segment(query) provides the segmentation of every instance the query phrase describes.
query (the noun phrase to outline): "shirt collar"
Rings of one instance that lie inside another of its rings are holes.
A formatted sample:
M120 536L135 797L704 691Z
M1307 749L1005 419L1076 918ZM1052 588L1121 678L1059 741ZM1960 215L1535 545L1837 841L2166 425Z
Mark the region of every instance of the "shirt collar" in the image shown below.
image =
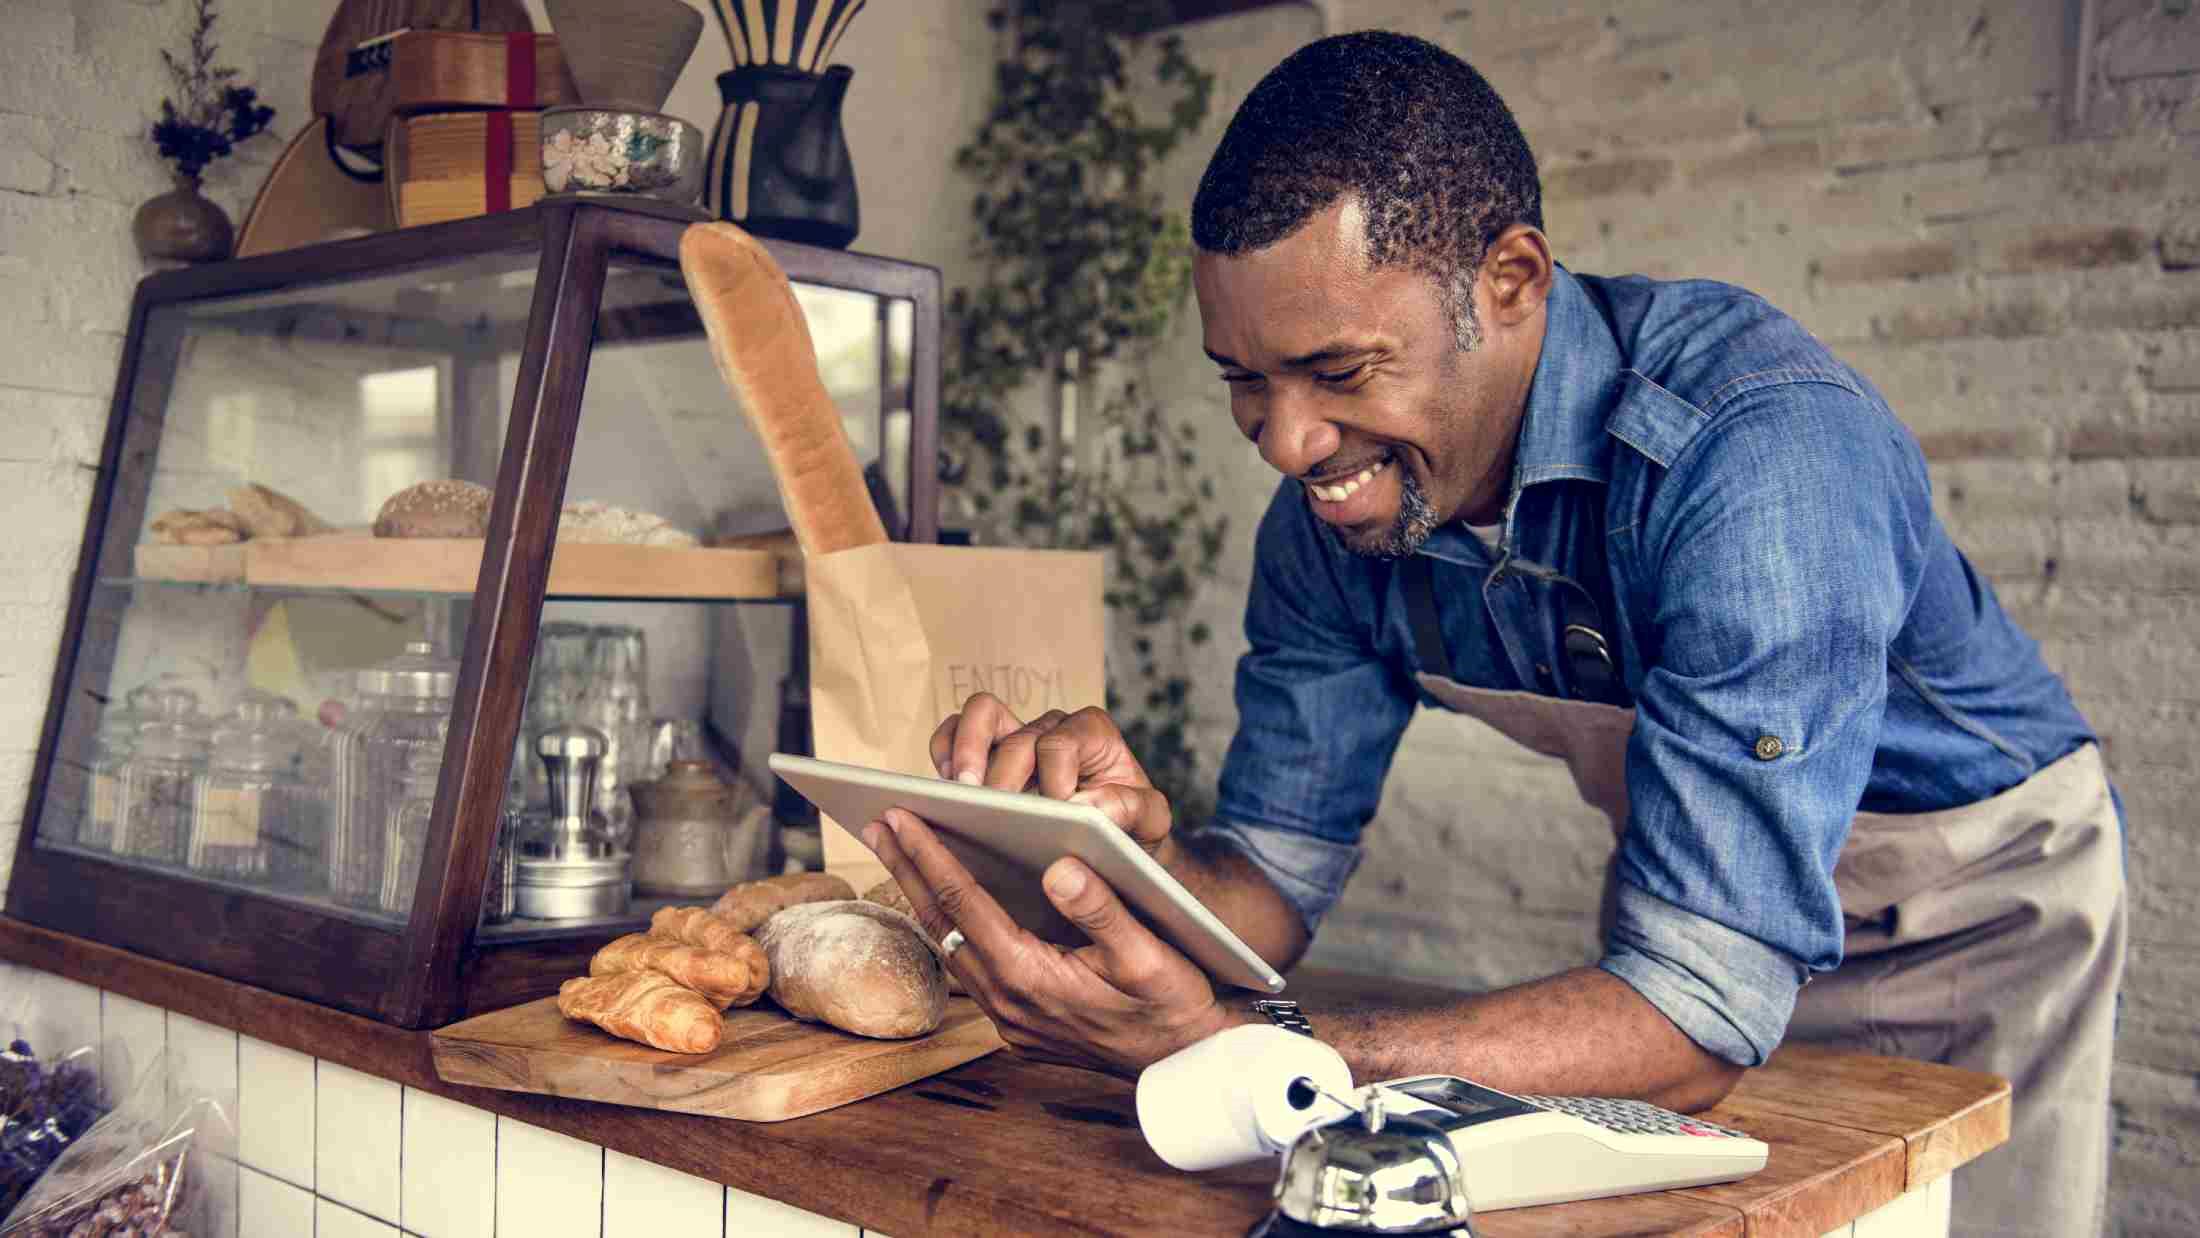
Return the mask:
M1543 482L1568 479L1607 483L1610 446L1606 425L1622 393L1625 362L1611 328L1578 277L1554 264L1552 289L1546 303L1546 332L1516 447L1514 477L1508 512L1523 488Z

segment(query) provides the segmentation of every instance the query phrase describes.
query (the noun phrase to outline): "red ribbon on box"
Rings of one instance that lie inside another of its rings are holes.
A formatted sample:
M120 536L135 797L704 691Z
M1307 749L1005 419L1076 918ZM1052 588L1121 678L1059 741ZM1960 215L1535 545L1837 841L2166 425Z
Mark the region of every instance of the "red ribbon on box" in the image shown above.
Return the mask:
M486 115L484 154L485 194L485 210L492 213L509 210L512 206L510 187L514 157L514 132L511 112L507 110L490 110Z
M540 36L527 32L510 32L506 34L505 77L505 92L506 106L513 108L531 108L535 106L537 41Z

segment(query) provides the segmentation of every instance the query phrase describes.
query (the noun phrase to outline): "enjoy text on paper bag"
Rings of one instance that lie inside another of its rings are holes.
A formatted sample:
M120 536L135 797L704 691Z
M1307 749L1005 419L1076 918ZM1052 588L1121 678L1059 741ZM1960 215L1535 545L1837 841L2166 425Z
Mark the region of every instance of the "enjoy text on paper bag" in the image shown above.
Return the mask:
M938 702L941 717L959 710L972 694L983 691L1000 698L1018 717L1028 720L1049 709L1067 708L1063 669L1058 666L1038 666L1009 663L978 664L948 663L941 665L939 687L942 694Z

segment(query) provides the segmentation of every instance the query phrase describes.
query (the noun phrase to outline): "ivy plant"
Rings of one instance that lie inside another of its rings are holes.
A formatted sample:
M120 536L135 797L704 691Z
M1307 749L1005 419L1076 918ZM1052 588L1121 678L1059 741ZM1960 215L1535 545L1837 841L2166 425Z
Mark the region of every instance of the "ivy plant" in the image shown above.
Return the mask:
M977 184L973 281L950 296L943 418L946 440L944 478L978 536L988 541L1105 551L1114 648L1109 663L1109 701L1134 751L1184 821L1204 820L1213 798L1199 772L1189 664L1211 633L1186 617L1198 589L1214 575L1228 525L1216 509L1214 480L1200 469L1194 426L1171 411L1141 378L1188 301L1191 245L1182 207L1168 208L1150 174L1208 114L1214 79L1188 58L1178 37L1146 35L1168 19L1163 0L1013 0L990 15L1002 45L990 108L972 139L957 154L957 166Z

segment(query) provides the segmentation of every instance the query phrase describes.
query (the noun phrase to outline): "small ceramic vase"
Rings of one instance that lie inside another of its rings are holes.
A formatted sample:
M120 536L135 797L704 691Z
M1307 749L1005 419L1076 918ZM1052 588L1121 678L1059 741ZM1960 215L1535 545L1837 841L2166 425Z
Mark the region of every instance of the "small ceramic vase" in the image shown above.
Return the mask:
M176 173L174 189L145 201L134 215L132 229L138 251L145 258L196 262L218 261L230 256L234 235L231 222L220 206L200 194L200 177Z
M769 807L719 778L711 761L682 759L672 761L664 777L630 786L636 816L632 871L636 888L640 893L677 897L714 898L734 883L762 875L770 840Z

